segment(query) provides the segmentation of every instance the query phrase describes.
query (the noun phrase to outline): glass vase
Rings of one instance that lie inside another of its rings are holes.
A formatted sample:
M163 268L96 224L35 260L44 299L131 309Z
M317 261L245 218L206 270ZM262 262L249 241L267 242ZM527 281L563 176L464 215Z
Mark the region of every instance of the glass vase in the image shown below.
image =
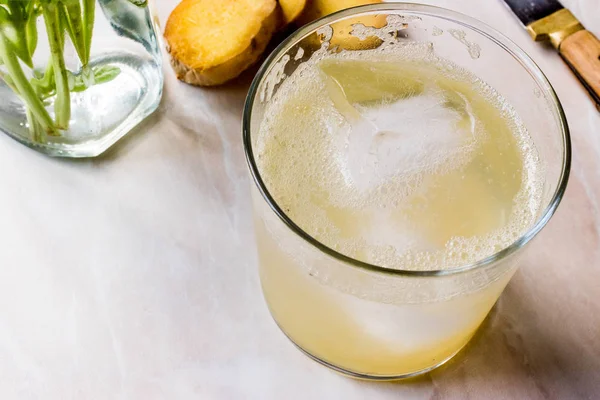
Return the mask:
M156 109L161 99L163 84L162 62L156 23L147 0L0 0L0 130L29 147L52 156L73 157L92 157L101 154Z

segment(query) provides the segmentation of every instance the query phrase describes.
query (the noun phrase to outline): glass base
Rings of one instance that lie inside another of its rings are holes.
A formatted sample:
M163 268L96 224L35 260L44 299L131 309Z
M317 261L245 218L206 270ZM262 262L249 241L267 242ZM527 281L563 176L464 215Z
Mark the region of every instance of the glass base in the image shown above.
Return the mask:
M419 370L413 372L395 375L371 375L349 370L330 363L312 354L294 341L281 327L276 320L274 320L281 331L290 341L297 348L305 355L312 360L344 376L354 379L372 381L395 381L413 378L427 373L441 366L446 363L459 353L470 341L470 339L466 341L464 345L459 348L453 353L451 355L440 362L426 368Z
M44 136L36 140L31 135L27 122L25 106L6 86L0 86L0 130L22 143L36 150L52 156L65 157L94 157L104 152L145 118L157 109L162 95L163 80L162 75L162 66L151 58L142 58L136 54L123 52L105 54L89 63L91 67L106 65L118 67L121 71L117 77L109 82L93 86L82 92L71 94L72 115L69 129L61 132L60 136ZM53 118L52 101L47 108Z

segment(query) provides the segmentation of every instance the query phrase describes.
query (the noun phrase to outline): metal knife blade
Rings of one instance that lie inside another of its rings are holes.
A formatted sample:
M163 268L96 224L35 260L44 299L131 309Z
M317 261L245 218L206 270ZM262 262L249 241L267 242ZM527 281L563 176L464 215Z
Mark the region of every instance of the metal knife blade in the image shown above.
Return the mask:
M554 0L504 0L505 3L518 18L525 27L532 23L550 15L557 11L561 10L563 7L558 1Z

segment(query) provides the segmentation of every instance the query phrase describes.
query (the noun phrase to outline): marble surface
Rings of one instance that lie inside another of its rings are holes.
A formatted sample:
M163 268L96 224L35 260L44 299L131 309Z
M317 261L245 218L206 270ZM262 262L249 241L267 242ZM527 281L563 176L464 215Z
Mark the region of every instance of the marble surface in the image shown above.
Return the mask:
M257 273L249 197L249 183L240 137L240 115L251 74L224 88L204 90L177 83L167 65L165 96L161 109L107 154L95 160L69 161L46 158L0 135L0 399L7 399L383 399L510 399L600 399L600 114L557 54L532 42L499 0L437 0L428 2L465 12L504 32L532 56L553 84L565 108L573 136L574 160L569 189L556 215L528 252L521 267L476 338L453 362L419 379L400 383L369 383L346 379L310 361L289 343L272 322L261 296ZM562 0L600 38L600 13L597 0ZM176 1L158 0L158 14L164 22Z

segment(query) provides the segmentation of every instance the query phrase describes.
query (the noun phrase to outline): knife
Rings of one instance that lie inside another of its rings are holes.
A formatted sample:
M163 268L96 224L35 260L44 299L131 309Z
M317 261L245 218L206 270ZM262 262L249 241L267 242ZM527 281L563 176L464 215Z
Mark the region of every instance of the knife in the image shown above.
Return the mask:
M588 91L595 102L600 111L600 42L591 32L587 31L571 12L564 8L557 0L503 0L522 23L535 41L549 41L562 57Z

